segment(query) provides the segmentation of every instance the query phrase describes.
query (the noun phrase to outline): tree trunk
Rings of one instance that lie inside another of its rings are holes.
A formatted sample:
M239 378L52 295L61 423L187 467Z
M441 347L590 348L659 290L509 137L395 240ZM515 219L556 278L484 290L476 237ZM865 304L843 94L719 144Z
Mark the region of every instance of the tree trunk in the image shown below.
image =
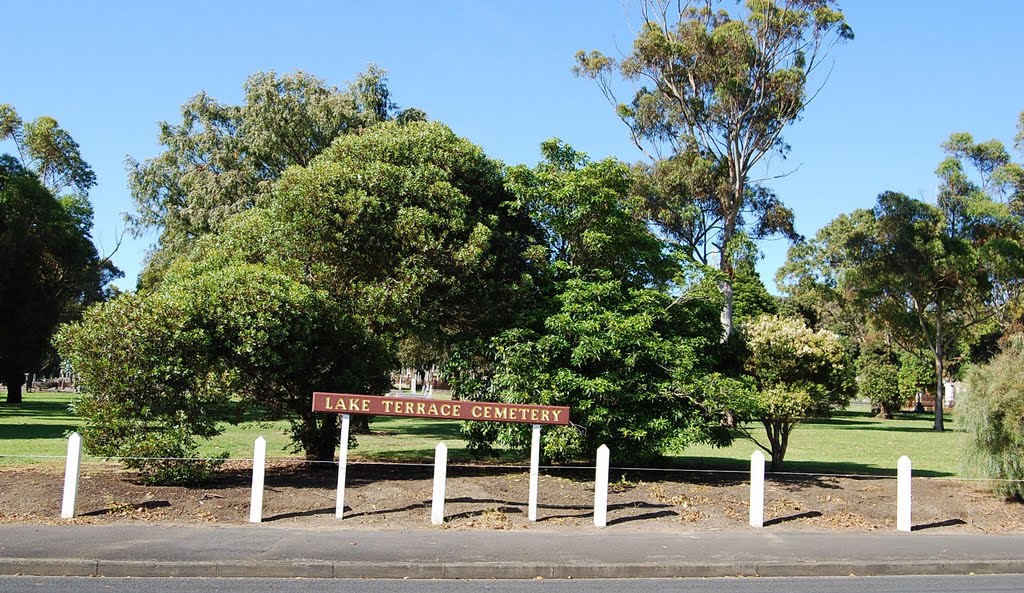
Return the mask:
M3 379L7 387L7 396L6 403L11 404L21 404L23 400L22 395L22 387L25 381L24 373L17 371L8 370L4 375Z
M297 430L300 443L304 451L306 460L311 461L333 461L340 433L336 414L314 413L310 411L301 413ZM322 464L310 464L314 468Z
M726 342L730 338L733 327L733 283L734 269L729 244L735 235L735 221L726 220L723 229L719 268L722 274L722 279L718 282L718 287L723 296L723 304L720 316L722 327L722 343Z
M732 332L733 306L733 287L731 278L719 281L719 289L723 296L724 300L720 317L722 328L722 343L728 340Z
M370 416L361 414L354 414L351 416L350 427L351 434L362 434L366 435L371 434L371 431L369 423Z
M942 308L940 303L939 310L939 318L936 324L936 340L935 363L937 387L936 392L934 409L935 413L934 428L935 431L944 431L943 405L944 393L945 392L943 378L944 368L943 361L944 353L941 316L942 314Z
M771 454L770 471L777 472L783 469L784 458L788 443L788 432L783 423L775 422L764 422L771 450Z

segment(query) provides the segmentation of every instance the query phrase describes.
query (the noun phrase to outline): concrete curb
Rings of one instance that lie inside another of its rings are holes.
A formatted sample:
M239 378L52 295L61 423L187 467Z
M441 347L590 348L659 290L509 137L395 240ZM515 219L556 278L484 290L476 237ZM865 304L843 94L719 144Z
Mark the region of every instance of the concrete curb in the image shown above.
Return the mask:
M704 563L661 565L642 563L625 563L594 565L495 562L483 563L374 563L286 562L186 562L9 558L0 558L0 575L127 577L238 577L261 578L446 579L537 579L638 578L674 578L811 576L815 577L863 575L881 576L975 574L1024 574L1024 561L902 562L885 563L871 562L772 562L716 564Z

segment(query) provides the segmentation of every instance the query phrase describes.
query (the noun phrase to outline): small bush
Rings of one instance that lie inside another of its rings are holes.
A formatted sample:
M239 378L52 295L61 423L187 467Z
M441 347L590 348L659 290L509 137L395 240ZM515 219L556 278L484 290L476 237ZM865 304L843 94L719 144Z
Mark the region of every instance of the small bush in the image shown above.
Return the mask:
M147 433L125 445L136 456L122 459L122 463L127 467L140 472L140 480L145 484L160 485L193 486L204 484L212 478L214 473L227 457L227 452L216 458L199 458L197 444L186 434L179 431Z
M967 435L962 462L965 476L994 480L993 492L1009 499L1024 500L1024 480L1024 460L1024 335L1007 342L1003 352L993 358L989 364L970 368L966 378L966 389L957 402L957 419Z

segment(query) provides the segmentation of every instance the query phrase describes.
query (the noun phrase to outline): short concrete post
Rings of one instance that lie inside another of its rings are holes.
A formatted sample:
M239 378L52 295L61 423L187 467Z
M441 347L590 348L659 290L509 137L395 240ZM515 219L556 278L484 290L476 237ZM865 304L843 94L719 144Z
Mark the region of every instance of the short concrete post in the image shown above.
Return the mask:
M608 482L610 451L607 445L602 445L598 448L597 455L595 486L594 519L594 523L596 527L606 527L607 523L608 489Z
M266 454L266 440L262 435L255 440L254 447L250 509L249 523L262 523L262 517Z
M70 519L75 517L77 493L79 485L82 444L81 436L76 431L69 435L62 503L61 514L61 519Z
M347 464L347 457L350 427L350 415L346 414L341 414L341 423L339 447L339 461L336 498L336 510L335 515L337 519L343 519Z
M528 513L528 521L537 521L537 512L539 481L540 441L541 433L541 425L535 423L532 427L531 456Z
M765 477L765 459L764 454L760 451L755 451L752 455L751 459L750 480L750 491L749 518L750 526L756 528L762 528L764 519Z
M435 450L435 460L431 518L432 525L441 525L444 521L445 490L446 486L447 446L443 443L438 443Z
M897 530L904 532L911 532L912 528L912 523L911 519L912 515L912 493L911 486L912 464L908 456L901 456L898 461L897 508Z

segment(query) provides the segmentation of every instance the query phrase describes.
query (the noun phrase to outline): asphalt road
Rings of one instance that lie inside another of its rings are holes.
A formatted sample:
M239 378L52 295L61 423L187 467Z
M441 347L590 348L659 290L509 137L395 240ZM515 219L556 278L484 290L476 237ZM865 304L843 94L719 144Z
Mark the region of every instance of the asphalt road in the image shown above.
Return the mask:
M679 579L602 579L530 581L516 580L401 580L176 578L27 577L21 576L0 577L0 593L17 592L80 593L119 593L123 592L172 593L214 592L223 593L330 593L461 593L474 592L513 593L663 593L876 593L987 593L1024 591L1024 575L956 576L749 578Z

